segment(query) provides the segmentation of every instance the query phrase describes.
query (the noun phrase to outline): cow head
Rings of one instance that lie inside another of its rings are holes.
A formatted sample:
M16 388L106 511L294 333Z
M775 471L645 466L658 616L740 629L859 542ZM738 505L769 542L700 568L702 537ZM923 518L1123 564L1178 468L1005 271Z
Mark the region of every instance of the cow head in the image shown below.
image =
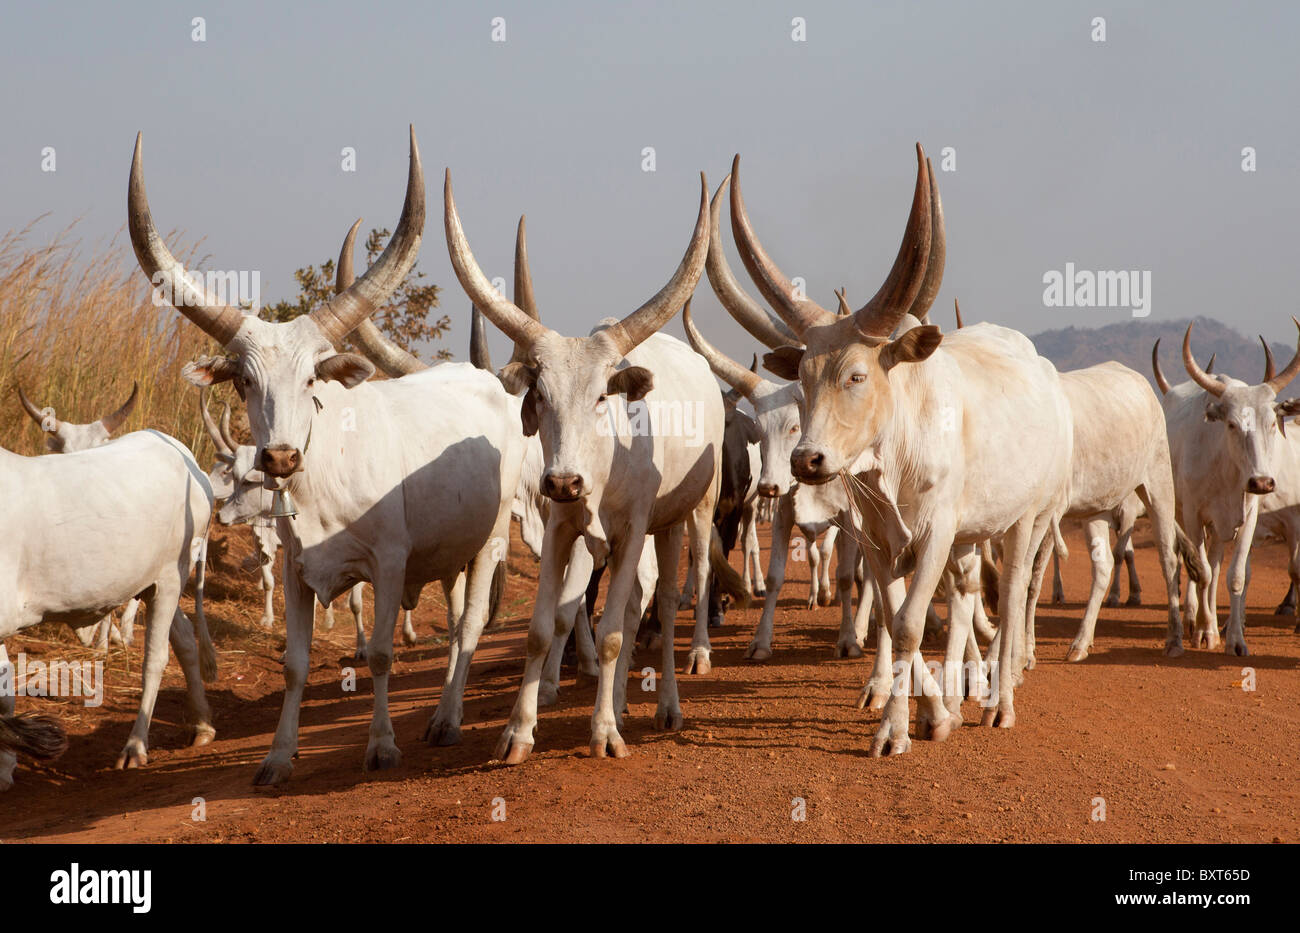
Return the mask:
M121 427L135 406L138 395L138 383L135 383L130 397L120 408L98 420L87 424L78 424L59 420L52 411L38 409L25 394L20 386L17 391L22 405L29 416L45 433L45 449L52 453L71 453L107 444L113 433Z
M182 371L191 382L202 387L230 380L247 405L250 427L257 447L256 467L276 484L305 467L314 418L322 407L322 385L331 382L350 389L373 374L374 366L361 355L337 352L336 345L381 305L403 281L417 257L424 219L424 184L414 129L410 133L410 165L405 202L395 234L375 264L357 281L310 314L285 323L265 322L214 300L199 282L192 280L164 244L152 220L143 179L141 137L137 136L128 194L128 225L137 260L154 285L162 287L175 307L223 347L227 356L203 358L188 364Z
M1278 403L1277 396L1300 371L1300 343L1293 359L1281 373L1276 373L1271 350L1261 336L1266 358L1264 378L1260 384L1250 385L1227 376L1214 377L1200 368L1192 355L1190 337L1193 325L1189 324L1183 342L1183 363L1191 379L1204 390L1204 416L1206 421L1222 424L1231 458L1241 466L1246 482L1244 492L1259 495L1271 493L1275 488L1275 459L1278 440L1284 433L1285 418L1300 410L1296 399Z
M895 388L891 370L922 362L937 349L943 336L936 326L924 324L890 336L907 314L924 322L942 282L945 254L942 206L930 165L918 143L918 167L912 207L900 250L887 279L872 299L854 313L836 315L799 293L764 251L751 226L741 192L738 155L733 163L731 197L731 226L740 255L755 284L804 346L780 346L764 356L765 366L776 375L801 382L804 402L802 434L790 455L791 472L800 483L823 484L854 464L883 432L893 409Z
M581 338L564 337L541 324L532 305L531 282L521 294L521 271L528 267L516 254L516 297L525 307L507 300L483 274L470 249L457 213L449 171L444 186L444 218L450 258L458 279L476 307L515 342L515 355L499 375L509 392L525 392L522 411L524 433L541 435L545 458L541 492L557 502L577 501L600 489L607 477L613 440L609 426L609 405L619 403L618 395L633 403L643 398L654 386L654 374L644 367L624 365L624 357L671 318L691 294L701 274L708 243L707 186L702 191L699 214L688 249L672 278L652 299L626 317Z
M225 501L217 514L218 521L225 525L247 523L264 514L267 507L267 498L264 494L265 475L257 465L258 454L256 446L238 444L233 438L230 429L231 406L225 403L219 424L214 420L208 407L208 388L202 387L199 393L200 414L216 454L216 462L208 474L214 498Z

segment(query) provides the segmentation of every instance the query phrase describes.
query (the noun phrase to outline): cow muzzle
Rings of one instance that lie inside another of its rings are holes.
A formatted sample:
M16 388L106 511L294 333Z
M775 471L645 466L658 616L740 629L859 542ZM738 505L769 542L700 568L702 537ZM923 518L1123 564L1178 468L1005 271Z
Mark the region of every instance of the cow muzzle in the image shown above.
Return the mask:
M803 483L815 485L827 482L835 475L835 471L830 470L824 453L814 448L799 446L791 453L791 469L796 479Z
M762 497L772 499L778 498L780 494L780 489L775 483L760 483L757 488L757 494Z
M554 501L561 502L568 502L577 500L586 494L583 477L577 474L569 473L548 473L543 477L542 486L543 494Z
M1276 486L1274 478L1270 476L1253 476L1248 480L1247 487L1248 492L1252 494L1263 495L1273 492Z
M270 476L281 477L287 477L299 471L302 466L302 454L298 449L289 447L284 444L263 449L259 459L262 470Z

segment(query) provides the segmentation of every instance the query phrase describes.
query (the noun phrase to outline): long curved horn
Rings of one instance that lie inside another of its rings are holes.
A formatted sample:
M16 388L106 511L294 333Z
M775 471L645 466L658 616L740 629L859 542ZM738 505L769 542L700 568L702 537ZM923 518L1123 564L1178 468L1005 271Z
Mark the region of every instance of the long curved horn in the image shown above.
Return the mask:
M516 305L526 314L534 320L540 322L540 314L537 307L529 264L526 237L526 215L521 215L517 228L514 261L514 297ZM528 346L515 342L512 349L511 363L521 362L526 364L528 357Z
M752 228L744 204L739 175L739 153L733 158L731 197L731 219L733 235L743 262L753 281L768 302L791 329L800 337L810 326L832 322L834 318L831 313L806 296L800 299L795 298L793 285L767 255Z
M33 421L44 430L43 419L41 412L30 400L23 391L20 385L17 390L22 406Z
M710 241L706 264L708 278L718 300L732 317L752 336L771 349L800 343L799 339L779 318L774 318L745 292L734 276L727 261L720 226L720 217L723 194L730 184L730 174L722 181L710 203Z
M917 143L917 176L912 207L899 251L888 276L877 292L855 315L855 324L861 334L868 337L887 337L905 314L913 307L928 277L929 256L933 234L932 182L929 175L928 163L921 145ZM933 286L937 294L937 281ZM943 274L940 267L938 279Z
M705 339L695 326L690 311L689 299L683 309L683 324L690 344L695 351L705 358L714 374L752 401L754 392L761 380L756 373L746 369L738 363L715 348Z
M234 451L229 446L220 432L208 408L208 403L210 391L208 387L204 386L199 388L199 407L202 420L215 451L219 454L233 455Z
M1226 388L1224 384L1206 374L1196 362L1192 354L1190 343L1190 336L1193 324L1189 323L1183 342L1183 360L1185 368L1193 380L1206 391L1217 397L1221 397Z
M244 314L237 308L216 302L201 284L190 279L183 266L168 250L154 224L146 195L142 164L142 133L137 134L128 187L128 225L130 237L139 265L154 284L168 287L172 304L178 311L224 347L232 341L243 322Z
M851 314L852 310L847 301L846 292L846 287L842 287L835 291L838 303L837 312L837 317L842 317Z
M1152 356L1152 364L1155 380L1159 388L1162 395L1167 395L1171 387L1161 370L1158 354L1160 339L1157 339L1153 345Z
M688 248L670 280L648 301L636 310L592 339L608 338L620 354L625 355L663 326L692 295L704 270L710 238L709 225L709 195L706 176L701 172L701 193L697 219Z
M483 316L476 307L471 305L471 327L469 353L470 362L476 367L490 372L494 371L491 360L486 331L486 325Z
M723 401L725 406L729 409L735 409L744 395L739 389L732 387L723 393ZM752 358L751 366L749 371L756 374L758 366L758 358L756 352Z
M372 361L385 375L395 378L427 368L419 359L390 340L369 317L362 319L349 336L366 357ZM355 281L353 258L355 239L362 222L360 217L353 225L346 236L336 266L335 294L344 293Z
M1259 338L1265 354L1265 373L1262 382L1267 383L1276 377L1275 362L1271 350L1261 334Z
M956 321L956 326L959 330L964 326L960 310L958 299L954 297L954 306Z
M417 259L425 218L425 187L418 145L413 126L411 126L408 180L404 203L397 227L385 249L372 266L358 279L323 305L311 312L311 317L330 341L338 344L364 320L385 303L404 280Z
M1283 371L1272 378L1264 380L1276 394L1280 394L1283 389L1300 373L1300 338L1298 338L1297 351L1295 355ZM1300 332L1300 322L1293 316L1293 321Z
M223 403L223 410L219 425L221 435L224 441L233 454L240 445L233 437L230 430L231 412L231 407L229 403Z
M129 416L136 403L138 395L138 382L134 382L132 392L124 404L117 410L101 419L101 423L110 435L119 429Z
M1217 356L1217 352L1214 352L1210 357L1205 368L1206 373L1212 375Z
M930 183L929 187L931 207L931 232L929 253L923 282L908 312L922 322L927 324L929 311L941 287L946 260L946 236L943 211L936 178L930 159L926 157L926 168Z
M463 230L455 204L449 168L446 173L444 185L444 224L449 255L458 280L476 308L517 345L527 348L548 332L547 328L500 293L485 276L473 255Z

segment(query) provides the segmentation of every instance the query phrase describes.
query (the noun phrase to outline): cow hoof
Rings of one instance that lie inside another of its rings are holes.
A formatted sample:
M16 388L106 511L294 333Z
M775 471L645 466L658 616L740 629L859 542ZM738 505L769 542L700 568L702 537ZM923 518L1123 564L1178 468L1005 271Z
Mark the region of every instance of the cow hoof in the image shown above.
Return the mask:
M1108 595L1103 602L1103 607L1110 608L1118 607L1121 604L1117 595Z
M747 648L743 656L745 660L757 662L762 662L770 659L772 655L772 651L770 647L751 643Z
M510 745L508 753L503 756L499 756L506 765L511 766L520 764L527 760L531 753L532 749L532 745L527 745L520 743L515 743Z
M372 738L367 748L364 764L364 770L369 771L387 770L399 767L402 761L402 755L390 736L378 739Z
M711 671L711 664L708 649L704 649L694 648L688 656L685 670L685 674L708 675Z
M273 627L274 620L273 617L263 617L259 622L260 627L269 632Z
M1036 666L1036 656L1030 653L1025 662L1025 670L1033 670Z
M1297 624L1294 630L1294 633L1300 634L1300 623L1297 623Z
M905 754L910 751L911 743L905 728L896 737L888 719L884 719L873 738L870 750L871 757L893 756Z
M1087 658L1089 654L1088 649L1080 646L1072 646L1065 659L1069 663L1081 662Z
M682 729L684 722L680 708L675 707L667 709L656 710L654 725L657 730L664 731L678 731Z
M617 759L627 758L631 754L621 737L614 733L606 738L597 738L592 740L589 746L591 757L599 759L610 757Z
M288 781L293 771L293 766L289 756L281 758L269 754L261 765L254 778L254 786L273 786L282 784Z
M1141 593L1131 593L1129 597L1125 602L1125 606L1130 607L1140 607L1142 604Z
M458 744L461 740L461 731L458 725L444 721L440 721L436 713L428 722L423 738L428 745L435 747L444 747Z
M1240 641L1226 640L1224 646L1225 655L1234 656L1239 656L1244 657L1250 654L1248 647L1244 641Z
M117 770L142 768L148 764L148 757L146 748L142 744L129 742L118 758L115 766Z
M861 709L868 708L874 710L879 710L883 709L889 697L891 684L880 685L869 681L861 690L856 702L856 708Z
M839 658L860 658L863 654L861 647L854 641L845 642L841 641L836 645L834 657Z
M935 721L928 718L922 718L918 717L917 730L918 737L936 742L946 741L954 730L962 725L962 719L958 716L947 713L941 720Z
M1003 712L999 707L991 707L984 711L981 721L981 726L985 727L1004 728L1013 728L1015 719L1014 711Z
M707 627L710 629L717 629L722 627L725 621L725 616L721 614L717 615L711 615L708 620Z
M216 733L214 728L206 723L195 727L194 734L190 743L191 747L198 747L210 744L215 738Z
M759 588L753 589L753 594L756 599L765 599L767 593L765 589Z
M418 637L414 631L404 629L402 633L402 641L403 645L410 647L418 644Z
M543 681L539 684L538 691L538 706L553 706L558 700L558 685L549 681Z
M1184 653L1184 646L1180 643L1170 643L1165 645L1164 654L1166 657L1173 658L1181 657Z

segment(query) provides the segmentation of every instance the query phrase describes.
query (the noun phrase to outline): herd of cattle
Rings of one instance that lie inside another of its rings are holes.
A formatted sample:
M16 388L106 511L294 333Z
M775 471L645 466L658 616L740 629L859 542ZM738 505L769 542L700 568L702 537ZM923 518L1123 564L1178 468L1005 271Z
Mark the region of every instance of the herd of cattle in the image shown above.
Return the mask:
M816 602L842 606L836 656L861 657L874 616L875 660L858 702L883 711L872 754L909 750L909 698L917 698L916 734L942 741L962 722L962 701L978 697L985 725L1013 726L1015 689L1034 665L1034 613L1049 557L1067 555L1061 528L1068 519L1085 523L1093 584L1068 660L1085 659L1116 562L1131 558L1133 523L1145 513L1152 525L1168 599L1167 656L1183 653L1182 568L1196 647L1219 646L1215 595L1225 546L1234 541L1225 650L1243 656L1249 550L1256 536L1284 540L1291 549L1289 608L1300 576L1300 439L1284 430L1300 402L1277 397L1300 370L1300 353L1279 373L1267 348L1263 381L1247 383L1196 364L1189 326L1181 353L1189 381L1170 387L1152 350L1159 398L1140 374L1114 362L1062 374L1019 332L983 322L945 332L928 318L945 270L944 216L934 173L919 144L913 202L898 255L881 289L855 312L841 290L833 313L798 291L762 248L745 210L738 158L711 200L705 179L686 255L661 290L625 318L602 320L586 337L566 337L542 324L530 276L523 219L516 238L513 302L488 280L472 254L446 174L443 217L451 265L474 307L470 363L427 366L389 341L370 320L416 263L425 220L425 184L413 129L404 209L388 247L358 279L352 273L353 225L340 256L336 295L308 316L276 324L216 302L167 249L150 215L138 136L130 172L127 226L141 269L224 352L186 365L217 460L206 474L177 440L151 429L110 440L135 401L90 426L60 422L20 393L22 404L47 433L48 456L25 458L0 450L0 490L9 504L0 523L0 676L13 673L1 639L45 620L70 623L88 644L130 639L137 600L147 604L140 711L117 766L145 765L148 728L170 644L184 672L195 745L215 737L203 684L217 676L201 588L210 520L253 525L266 600L262 625L272 625L273 558L283 548L286 689L279 724L254 783L279 784L292 774L316 607L347 593L375 690L365 768L400 764L387 702L397 615L405 609L404 638L414 641L410 614L424 585L437 580L446 594L450 638L446 682L424 737L434 745L459 741L463 696L475 647L499 600L511 520L541 562L519 694L495 755L513 765L531 754L539 706L555 701L565 643L574 632L579 666L598 680L589 747L594 757L628 755L620 730L634 638L647 612L662 634L655 727L682 728L673 633L678 608L696 603L686 675L711 671L709 629L723 612L722 594L765 599L746 659L772 656L774 618L795 528L807 539ZM714 348L691 315L690 298L703 274L728 313L764 346L768 379ZM0 789L10 787L18 753L53 758L67 742L48 717L16 713L13 689L0 696ZM218 420L209 411L208 386L228 381L245 404L252 444L233 439L228 404ZM745 291L726 261L719 217L728 197L734 243L767 309ZM932 607L937 594L947 602L943 664L922 662L921 636L944 625ZM511 360L494 374L486 350L484 317L514 341ZM756 525L764 512L772 524L771 554L762 592ZM367 645L361 618L361 584L374 587L373 632ZM196 610L191 621L177 603L196 566ZM689 345L658 331L681 310ZM597 580L609 574L605 604L592 633ZM687 593L676 582L684 537L690 560ZM743 574L726 560L739 540ZM119 628L110 613L129 603Z

